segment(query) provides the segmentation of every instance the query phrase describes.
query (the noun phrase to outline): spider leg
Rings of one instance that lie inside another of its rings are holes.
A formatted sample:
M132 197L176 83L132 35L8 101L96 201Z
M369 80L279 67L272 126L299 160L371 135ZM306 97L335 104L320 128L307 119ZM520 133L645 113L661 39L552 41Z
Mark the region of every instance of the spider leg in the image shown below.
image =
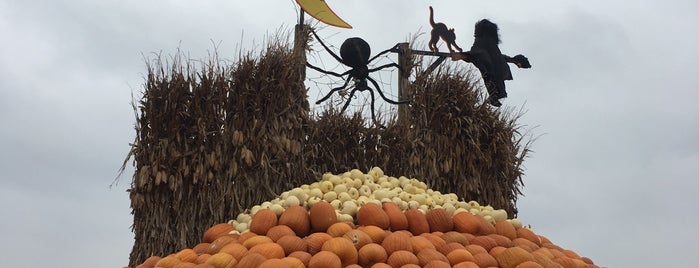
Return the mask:
M344 64L345 65L347 65L340 57L331 50L323 43L321 39L313 29L311 31L320 44L325 48L327 52L333 56L337 61Z
M348 71L344 73L340 74L339 74L335 72L329 71L324 70L311 64L307 62L306 65L308 67L322 73L335 76L338 77L342 77L347 74L350 72Z
M391 67L395 67L398 68L401 73L403 73L403 71L398 64L394 63L390 63L388 64L387 64L374 68L368 70L369 73L384 69L385 68Z
M371 113L372 119L374 123L375 124L380 127L383 128L383 125L376 119L375 110L375 96L373 91L371 90L369 90L369 91L371 95Z
M357 90L356 86L351 92L350 91L349 97L347 101L343 107L341 111L343 114L348 107L350 103L352 98L356 92Z
M383 51L379 53L370 59L369 60L367 63L369 63L380 56L386 54L386 53L396 51L397 47L398 49L398 44L393 47Z
M387 98L382 92L377 82L372 78L371 77L367 77L368 80L375 86L376 90L382 98L383 99L387 102L389 103L398 105L399 104L406 104L410 102L408 101L394 101Z
M322 98L317 101L316 104L319 104L326 100L332 96L332 94L346 87L352 77L353 76L348 76L345 82L342 86L331 89L331 91L326 95Z

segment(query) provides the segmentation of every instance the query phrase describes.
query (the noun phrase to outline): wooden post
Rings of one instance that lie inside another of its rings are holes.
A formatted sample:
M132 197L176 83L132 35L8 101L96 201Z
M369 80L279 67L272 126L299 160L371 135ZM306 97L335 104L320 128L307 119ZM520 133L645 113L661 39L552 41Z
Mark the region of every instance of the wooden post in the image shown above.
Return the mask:
M398 99L401 101L409 99L412 94L409 90L409 66L407 66L410 61L409 56L409 43L398 43L398 64L402 71L399 72L398 87ZM407 123L408 117L408 111L406 105L398 105L398 123Z

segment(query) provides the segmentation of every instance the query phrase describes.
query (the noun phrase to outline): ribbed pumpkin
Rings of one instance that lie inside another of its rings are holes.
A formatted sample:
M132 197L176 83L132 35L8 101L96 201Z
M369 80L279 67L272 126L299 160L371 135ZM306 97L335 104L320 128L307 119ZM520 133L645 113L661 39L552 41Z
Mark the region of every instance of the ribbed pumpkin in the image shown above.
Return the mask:
M473 256L468 250L464 249L455 249L448 253L446 256L450 264L453 265L464 262L469 261L471 262L475 260Z
M144 267L155 267L156 263L162 258L159 256L152 256L148 258L141 264Z
M311 226L309 215L309 213L304 207L300 206L288 206L285 210L279 217L278 224L281 225L285 225L291 228L295 232L298 237L304 237L309 234Z
M440 236L430 233L423 233L418 236L426 238L428 240L434 245L435 249L438 249L445 245L446 245L446 243Z
M491 238L495 241L498 246L500 246L508 248L514 246L514 243L509 238L502 235L496 234L488 234L490 235L486 235Z
M523 238L528 240L534 243L538 246L542 246L542 239L531 230L527 228L520 228L516 230L516 234L517 238Z
M308 268L341 268L342 266L341 260L338 256L331 252L327 251L321 251L311 257L309 261Z
M260 254L256 253L248 253L238 262L237 267L257 267L267 260L267 258Z
M375 243L380 244L387 235L387 231L380 228L376 226L359 226L357 229L365 233L370 236L374 244Z
M247 252L248 250L246 247L239 243L230 243L225 246L218 251L220 252L227 253L233 256L236 260L240 260Z
M390 225L389 217L378 204L372 203L367 203L360 207L356 215L357 224L362 225L369 225L376 226L382 229L389 229Z
M229 235L223 235L218 238L211 243L210 246L208 253L213 254L218 253L220 250L222 248L228 244L231 243L238 243L238 239L233 236Z
M290 236L285 236L278 239L276 243L278 244L284 249L285 255L288 255L296 251L307 251L308 249L307 242L303 239L294 235L288 235Z
M534 261L527 261L522 263L521 263L514 268L545 268L542 265Z
M480 266L474 262L468 261L464 261L466 262L463 262L453 265L452 268L480 268Z
M231 224L225 223L220 223L214 225L205 231L202 242L206 243L210 243L217 239L218 237L229 234L232 231L236 229Z
M433 260L426 263L426 264L421 267L425 268L451 268L451 265L448 263L444 261L438 260Z
M430 232L448 232L453 230L453 221L452 217L445 209L441 208L436 208L428 211L425 215L427 220L430 227Z
M374 243L369 244L365 245L359 249L358 254L358 264L359 264L365 267L370 266L376 263L382 263L387 261L388 255L385 249L381 245Z
M390 230L394 231L399 230L407 230L409 226L408 221L405 215L397 204L393 202L382 202L382 208L389 218L389 222Z
M498 263L496 259L487 253L479 253L473 255L474 259L475 264L476 263L481 267L498 267Z
M307 242L308 250L308 252L312 255L314 255L320 251L321 251L322 245L328 240L332 238L333 237L327 234L328 233L316 232L318 233L313 233L303 239Z
M465 246L460 243L456 242L450 242L439 248L436 249L442 253L442 254L446 255L452 251L458 249L465 249ZM487 251L482 251L485 252Z
M344 222L337 222L328 227L328 229L326 230L326 234L327 233L333 237L340 237L344 235L347 232L353 229L348 223Z
M365 245L373 242L372 238L369 235L362 231L357 229L354 229L347 232L343 235L343 237L349 239L354 245L357 250L358 250Z
M250 231L259 235L266 235L267 231L278 223L278 219L276 213L270 209L260 209L253 215L250 224L249 229Z
M218 268L229 268L234 267L237 263L236 259L232 256L230 254L224 253L216 253L208 258L205 263L210 264L215 267Z
M405 211L404 214L405 215L409 225L409 231L414 235L419 235L423 233L426 233L430 231L430 227L428 222L424 214L415 208L412 208Z
M209 252L211 248L211 243L200 243L191 248L198 254L200 254L209 253Z
M242 242L242 245L249 249L257 245L267 243L274 243L271 238L268 237L263 235L256 235L249 238Z
M258 268L291 268L291 266L286 262L281 259L267 259L258 266Z
M446 243L456 242L461 244L465 246L469 244L469 241L466 236L465 236L461 233L454 231L450 231L442 234L441 237Z
M160 259L155 265L155 267L170 268L171 268L175 265L182 262L182 261L173 254L171 255L170 255Z
M257 253L269 259L274 259L272 258L280 259L286 256L284 249L279 244L275 243L264 243L256 245L249 249L248 254L253 253Z
M499 221L501 222L497 222L494 226L496 231L496 234L502 235L510 239L511 240L517 238L517 232L514 226L508 221Z
M446 263L450 262L449 261L446 256L435 249L430 248L426 248L417 253L416 256L418 257L419 263L421 266L425 266L428 262L435 260L442 261Z
M173 266L172 268L194 268L198 265L197 264L185 262L181 262Z
M408 264L412 264L419 265L419 261L417 256L410 251L404 250L399 250L390 254L388 258L387 263L393 267L401 267Z
M271 227L268 231L266 235L267 236L275 242L280 238L284 236L291 235L297 236L296 235L295 233L289 226L285 225L278 225Z
M208 254L200 254L194 262L194 263L199 264L205 264L206 260L212 255Z
M373 265L372 264L371 268L392 268L392 266L385 263L377 263Z
M409 239L410 237L404 233L399 231L400 232L395 232L391 233L383 240L381 244L385 249L388 255L392 255L396 251L403 250L408 251L412 253L412 246Z
M312 255L309 253L305 251L297 251L287 255L290 257L298 259L303 263L305 267L308 267L308 264Z
M492 238L488 236L477 236L475 237L469 241L471 245L472 244L482 246L486 251L490 251L492 248L497 246L497 242Z
M513 244L518 247L520 247L530 252L532 252L540 248L538 245L531 241L523 238L517 238L513 240L512 239Z
M336 212L333 206L329 203L325 201L319 201L312 206L309 211L309 214L311 226L315 232L324 232L333 224L337 222L337 217Z
M413 236L409 238L412 248L412 250L414 254L418 254L420 252L425 249L435 249L436 251L436 247L432 244L432 242L425 237L421 235L419 236Z
M175 254L176 257L183 262L192 262L196 259L198 255L194 250L190 249L185 249L181 250Z
M285 262L289 265L290 268L305 268L305 264L299 259L294 257L285 257L281 259L281 260ZM310 260L310 255L309 258Z
M343 267L352 264L356 264L358 261L358 252L353 243L349 239L342 237L333 237L324 243L322 247L322 251L327 251L332 252L340 258Z
M479 216L474 215L468 212L460 212L452 217L454 226L454 228L457 232L474 234L478 234L480 231L481 222L478 219Z

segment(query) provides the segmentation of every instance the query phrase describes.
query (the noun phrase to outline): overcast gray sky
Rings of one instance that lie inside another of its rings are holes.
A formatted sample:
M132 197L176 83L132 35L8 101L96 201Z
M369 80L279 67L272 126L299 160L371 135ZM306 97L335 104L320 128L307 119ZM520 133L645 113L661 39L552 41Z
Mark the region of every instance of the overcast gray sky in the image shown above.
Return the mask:
M538 137L526 166L524 196L518 201L521 220L555 242L608 267L690 267L699 263L697 248L699 215L693 205L698 203L699 177L699 85L697 81L699 2L693 0L653 1L415 1L327 1L335 12L355 27L348 30L324 26L318 33L337 48L346 37L361 36L378 52L421 32L429 31L427 6L434 5L436 19L455 28L460 47L470 47L474 22L486 17L500 25L503 53L528 55L534 68L529 70L513 69L514 80L508 82L509 98L504 100L505 106L527 111L520 121ZM145 70L144 57L154 53L173 54L179 48L193 59L202 59L217 46L221 58L235 61L239 51L259 50L269 35L295 24L298 11L294 1L103 0L99 1L57 0L0 0L0 201L0 263L7 267L120 267L127 264L133 241L128 193L132 170L128 170L116 187L109 188L134 136L134 115L130 104L132 95L141 92ZM311 103L328 90L309 83ZM396 90L389 83L385 91Z

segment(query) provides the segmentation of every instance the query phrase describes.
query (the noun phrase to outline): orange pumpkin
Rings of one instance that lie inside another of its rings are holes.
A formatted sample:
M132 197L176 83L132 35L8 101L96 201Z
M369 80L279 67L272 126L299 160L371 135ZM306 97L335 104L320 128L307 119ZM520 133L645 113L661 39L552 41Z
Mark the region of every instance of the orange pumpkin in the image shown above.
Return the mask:
M411 237L402 232L393 232L386 236L386 238L382 241L381 245L385 248L386 251L389 256L396 251L403 250L408 251L412 253L412 246L409 239Z
M291 266L286 262L281 259L267 259L258 266L258 268L291 268Z
M377 263L373 265L372 264L371 268L392 268L392 266L385 263Z
M300 206L288 206L285 210L280 216L278 222L279 225L285 225L291 228L295 232L297 236L302 237L307 236L310 230L311 226L309 215L309 213L304 207Z
M436 251L436 247L432 244L432 242L425 237L421 235L419 236L413 236L409 238L412 248L412 250L414 254L418 254L420 252L425 249L435 249Z
M311 257L309 261L308 268L342 268L342 263L340 257L331 252L327 251L321 251Z
M251 253L249 252L238 262L237 267L257 267L267 260L267 258L260 254L256 253Z
M382 208L387 215L389 219L389 224L390 230L394 231L399 230L407 230L409 225L408 226L408 221L405 215L397 204L393 202L382 202Z
M233 256L236 260L240 260L247 252L248 250L246 247L239 243L230 243L225 246L218 251L220 252L227 253Z
M208 254L200 254L194 262L194 263L199 264L204 264L208 258L212 255Z
M284 249L285 255L288 255L296 251L307 251L308 249L307 242L303 239L299 237L290 235L289 236L285 236L278 239L276 243L278 244Z
M493 247L497 246L497 242L492 238L491 237L482 235L483 236L477 236L470 240L470 244L478 245L482 247L487 251L490 251Z
M296 251L289 254L288 253L288 257L299 259L304 265L304 267L307 267L311 257L313 256L309 253L305 251Z
M513 244L518 247L520 247L530 252L532 252L540 248L538 245L531 241L523 238L517 238L513 240L512 239Z
M281 260L285 262L289 265L290 268L305 268L305 264L299 259L294 257L285 257L281 259ZM310 259L310 256L309 257Z
M183 262L191 262L195 261L198 256L198 254L192 249L183 249L175 254L175 256Z
M399 250L390 254L388 258L387 263L393 267L401 267L408 264L412 264L419 265L419 261L417 256L410 251L404 250Z
M487 253L479 253L473 255L474 259L474 262L480 266L481 267L498 267L498 263L496 259L492 256Z
M459 263L466 262L471 262L475 260L473 256L468 250L464 249L454 249L446 255L447 258L450 264L455 265Z
M367 203L360 207L356 214L357 224L366 226L369 225L376 226L382 229L389 229L390 225L389 217L379 205L374 203Z
M418 253L416 255L418 259L421 266L426 266L428 262L438 260L436 261L441 261L445 263L448 263L449 261L446 256L435 249L427 248L422 250Z
M440 251L442 254L446 255L452 251L458 249L464 249L465 247L465 246L459 243L455 242L450 242L441 247L436 250Z
M480 253L487 253L489 252L482 247L483 246L472 244L465 246L464 248L474 255Z
M237 264L237 260L231 255L226 253L217 253L215 254L210 256L205 262L205 263L210 264L215 267L218 268L230 268L236 265Z
M450 232L442 233L441 238L447 243L456 242L461 244L465 246L469 244L469 239L461 233L454 231L448 231Z
M440 260L433 260L428 262L424 265L421 267L428 268L451 268L452 266L448 263L444 261Z
M527 228L520 228L516 230L516 238L522 238L526 239L534 243L538 246L542 246L542 241L540 237L534 233L531 229ZM510 238L514 240L515 238Z
M336 212L333 206L329 203L325 201L321 201L316 203L311 207L309 211L309 215L311 226L315 232L324 232L333 224L337 222L337 217Z
M280 259L286 256L283 247L276 243L264 243L256 245L249 249L248 254L253 253L257 253L269 259Z
M430 233L425 233L418 235L421 237L423 237L430 241L434 246L435 249L438 249L445 245L446 245L446 243L440 236Z
M225 235L227 235L232 231L236 229L230 224L226 223L220 223L214 225L205 231L202 242L206 243L210 243L217 239L219 237Z
M316 232L318 233L313 233L303 239L306 241L308 247L308 251L311 255L315 255L316 253L320 252L323 244L324 243L328 240L332 238L329 234L320 232Z
M508 221L501 221L499 222L498 222L494 225L496 232L494 233L505 236L511 240L517 238L517 232L514 226Z
M542 265L534 261L527 261L522 263L521 263L514 268L545 268Z
M173 266L172 268L192 268L196 267L197 264L185 262L181 262Z
M155 267L155 264L162 258L159 256L155 256L155 255L148 258L140 265L138 266L149 267Z
M453 265L452 268L480 268L480 266L474 262L470 261L467 261L463 262Z
M454 228L457 232L474 234L478 234L480 231L481 222L478 219L479 216L474 215L468 212L460 212L452 217L453 220Z
M219 252L221 248L225 246L230 243L238 243L237 239L234 237L230 235L223 235L218 238L211 243L210 248L208 252L210 254L214 254Z
M337 222L328 227L328 228L326 232L327 233L333 237L340 237L344 235L347 232L353 229L350 225L345 222Z
M272 227L268 230L268 231L266 235L267 236L272 239L275 243L278 239L284 236L291 235L296 236L295 232L289 227L286 225L277 225Z
M380 244L387 235L387 234L386 230L384 230L376 226L359 226L357 229L369 235L374 243Z
M376 263L383 263L387 261L388 255L385 249L381 245L374 243L369 244L365 245L359 249L358 254L358 263L365 267L372 265Z
M423 233L426 233L430 231L430 227L428 222L424 214L415 208L412 208L405 211L404 214L408 220L409 230L413 235L419 235Z
M171 255L170 255L160 259L155 265L155 267L170 268L171 268L175 265L182 262L182 261L173 254Z
M358 250L365 245L373 242L372 238L369 235L362 231L357 229L354 229L347 232L343 235L343 237L349 239L354 245L357 250Z
M342 237L333 237L324 243L322 247L322 251L327 251L332 252L340 258L343 267L352 264L356 264L358 261L358 252L353 243L349 239Z
M509 238L502 235L496 234L489 234L491 235L486 235L491 238L495 241L498 246L501 246L507 248L514 246L514 244Z
M267 231L272 227L277 225L278 219L276 213L270 209L260 209L253 215L249 227L250 231L259 235L266 235Z
M242 245L246 247L248 250L257 245L267 243L274 243L271 238L268 237L263 235L258 235L251 237L243 241Z
M198 254L200 254L209 253L209 252L211 248L211 243L200 243L191 248Z
M427 212L425 216L427 220L430 227L430 232L448 232L453 230L453 220L451 215L445 209L441 208L435 208L437 209L432 209Z

